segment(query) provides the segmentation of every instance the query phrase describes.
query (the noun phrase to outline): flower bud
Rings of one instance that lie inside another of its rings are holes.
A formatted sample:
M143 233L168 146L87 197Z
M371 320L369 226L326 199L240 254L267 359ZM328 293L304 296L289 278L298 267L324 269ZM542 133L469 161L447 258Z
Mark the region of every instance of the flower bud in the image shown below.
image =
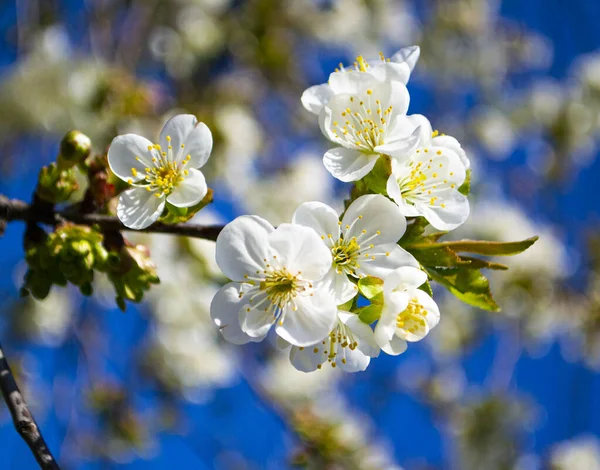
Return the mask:
M88 158L91 152L91 141L89 137L77 130L71 130L62 138L60 145L60 152L58 158L59 165L63 168L69 168L84 161Z
M52 163L42 168L39 174L37 187L36 191L38 196L43 200L50 203L55 204L66 201L79 187L74 172L72 168L61 170L56 163Z

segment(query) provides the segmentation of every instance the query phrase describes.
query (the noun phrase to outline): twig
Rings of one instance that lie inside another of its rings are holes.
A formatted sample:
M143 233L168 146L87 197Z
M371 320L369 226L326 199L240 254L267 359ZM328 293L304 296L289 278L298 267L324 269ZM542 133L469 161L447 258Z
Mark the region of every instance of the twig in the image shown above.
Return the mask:
M41 469L57 470L61 470L45 442L37 425L17 385L0 343L0 386L4 400L11 414L15 428L29 447Z
M115 217L106 215L94 214L82 214L66 210L58 211L54 209L41 211L35 210L33 206L21 200L9 199L0 194L0 230L3 222L17 221L36 222L51 225L57 225L66 221L89 226L97 225L104 230L121 231L130 231L134 230L126 227ZM223 226L217 225L205 225L181 223L169 225L157 222L147 228L136 231L152 233L164 233L203 239L215 241Z

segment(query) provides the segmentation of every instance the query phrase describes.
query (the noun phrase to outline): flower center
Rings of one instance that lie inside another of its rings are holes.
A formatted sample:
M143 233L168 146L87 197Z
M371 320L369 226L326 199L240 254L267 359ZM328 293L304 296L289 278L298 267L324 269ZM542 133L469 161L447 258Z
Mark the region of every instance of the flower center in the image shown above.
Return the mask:
M339 320L336 326L331 332L321 343L314 346L313 351L314 354L323 354L334 369L337 365L337 361L341 361L345 365L347 361L346 356L347 356L348 350L353 351L358 347L358 342L350 329ZM321 369L322 365L320 363L316 368Z
M168 143L167 151L163 151L159 144L155 144L147 148L152 156L145 169L145 179L140 183L145 184L146 189L155 193L156 197L167 196L189 175L189 170L184 168L191 161L191 156L189 153L181 162L176 159L178 154L174 152L171 143L171 139L168 135L166 139ZM131 172L134 177L137 177L138 171L132 167ZM184 144L181 144L181 152L185 148ZM137 156L136 160L146 163Z
M397 320L396 324L398 328L409 332L415 334L426 329L427 324L425 318L427 314L427 310L418 302L417 298L412 298L409 303L408 307L397 315Z
M264 280L260 282L260 290L266 293L267 298L275 309L280 310L287 306L295 298L299 291L304 290L302 281L298 279L298 275L293 275L285 268L281 268L273 271L266 276Z
M445 179L454 175L453 171L446 175L443 163L434 164L432 158L425 161L412 161L401 169L397 180L402 196L409 203L414 204L417 202L424 203L432 207L438 205L444 209L445 203L438 203L439 198L434 194L438 191L448 187L454 189L456 185ZM416 150L416 153L425 153L435 152L436 155L442 155L442 151L428 148L421 148Z
M355 237L354 237L347 241L341 238L336 242L332 249L333 263L336 267L338 273L354 274L356 269L360 267L358 260L360 253L360 246L357 242Z
M394 106L390 106L384 110L379 99L373 99L373 89L366 89L366 96L348 96L348 106L340 112L339 121L333 121L332 126L332 132L339 142L343 141L358 149L363 151L372 152L374 148L385 143L385 135Z

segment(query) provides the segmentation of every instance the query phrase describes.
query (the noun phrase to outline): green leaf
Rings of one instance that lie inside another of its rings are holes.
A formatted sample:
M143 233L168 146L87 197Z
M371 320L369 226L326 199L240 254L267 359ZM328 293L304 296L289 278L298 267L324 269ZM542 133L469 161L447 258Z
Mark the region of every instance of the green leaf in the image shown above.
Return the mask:
M427 280L424 284L419 287L419 289L423 291L429 295L431 297L433 297L433 292L430 284Z
M484 269L503 270L507 270L510 268L506 265L476 258L472 257L462 256L459 258L463 261L469 263L465 267L469 269Z
M450 248L438 244L422 245L421 244L412 246L406 249L419 261L421 265L429 267L454 267L458 265L464 264L459 256ZM414 248L418 246L420 248Z
M493 298L487 278L478 270L470 269L466 267L458 267L456 268L427 268L427 271L433 280L448 288L457 298L470 305L489 311L499 311L500 309Z
M352 310L356 297L355 295L355 297L351 299L345 303L341 305L337 305L339 310L348 311L348 312Z
M358 287L360 291L367 299L371 300L375 298L379 295L383 293L383 283L384 283L382 279L370 276L362 278L358 281Z
M524 240L513 242L502 242L482 241L468 240L450 241L433 244L415 244L412 248L430 248L434 246L443 247L447 247L456 252L465 252L490 256L508 256L517 254L523 252L535 243L539 237L535 236Z
M357 309L356 313L358 314L359 318L363 323L370 324L379 319L380 318L383 306L382 304L371 304L371 305Z
M466 176L465 180L458 190L460 193L466 196L470 193L471 185L471 169L466 170Z

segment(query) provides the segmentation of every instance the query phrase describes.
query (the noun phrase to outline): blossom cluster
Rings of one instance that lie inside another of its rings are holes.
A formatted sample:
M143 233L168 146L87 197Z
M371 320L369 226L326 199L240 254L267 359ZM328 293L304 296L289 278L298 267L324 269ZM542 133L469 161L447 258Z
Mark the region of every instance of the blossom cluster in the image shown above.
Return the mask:
M431 295L427 275L415 257L398 244L407 230L407 222L420 218L438 230L449 231L464 223L469 213L469 202L459 190L467 178L470 163L456 138L437 133L423 115L407 115L410 98L406 85L419 56L419 47L404 48L388 59L383 56L372 62L359 57L353 67L341 67L331 74L327 83L308 88L300 98L305 109L316 115L323 135L335 145L323 157L324 166L337 180L354 183L353 192L342 215L326 204L314 201L300 204L290 222L275 226L259 216L241 215L223 228L216 241L216 263L230 281L217 292L211 303L211 316L224 338L235 344L262 341L274 328L280 348L288 348L291 363L300 371L311 372L328 363L349 372L362 371L381 350L394 356L405 351L408 343L421 340L440 320L439 310ZM199 168L207 162L213 145L210 129L191 115L178 115L166 123L157 145L133 134L116 137L108 152L108 162L114 174L133 187L120 194L117 215L128 228L143 229L170 212L198 206L209 191Z

